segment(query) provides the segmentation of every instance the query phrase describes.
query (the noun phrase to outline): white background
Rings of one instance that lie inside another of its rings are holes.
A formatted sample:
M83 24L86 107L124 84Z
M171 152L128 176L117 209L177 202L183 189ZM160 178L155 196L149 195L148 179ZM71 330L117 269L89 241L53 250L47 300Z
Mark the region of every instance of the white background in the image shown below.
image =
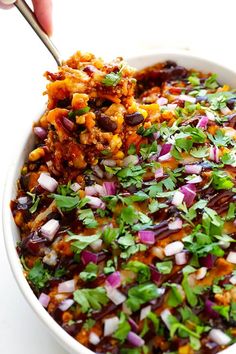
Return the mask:
M147 0L143 1L135 0L116 1L108 0L54 0L54 31L53 40L65 59L78 49L91 51L98 55L110 58L117 56L129 57L137 53L164 48L175 48L188 50L216 60L236 70L236 60L235 45L236 31L235 22L236 4L235 0L194 0ZM55 70L55 63L29 26L18 13L15 8L8 11L0 11L0 169L0 193L2 193L7 167L10 162L18 153L18 148L21 143L21 134L38 116L43 109L44 99L42 95L45 85L45 81L42 75L46 70ZM23 298L15 283L7 262L1 233L0 245L0 354L66 354L54 340L36 317Z

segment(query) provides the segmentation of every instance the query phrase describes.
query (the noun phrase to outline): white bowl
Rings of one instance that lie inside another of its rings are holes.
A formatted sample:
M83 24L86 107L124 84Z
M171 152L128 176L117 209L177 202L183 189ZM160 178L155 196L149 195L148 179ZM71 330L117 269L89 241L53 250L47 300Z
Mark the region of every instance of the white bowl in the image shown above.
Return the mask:
M21 132L24 138L22 147L19 151L18 157L12 164L7 178L3 202L3 216L4 238L8 257L11 268L15 278L21 291L32 308L54 336L59 343L68 351L72 354L91 354L94 353L78 342L63 330L41 305L31 289L23 274L20 261L16 251L16 243L19 239L19 231L14 222L9 205L10 201L15 198L16 192L16 182L19 177L21 168L33 144L32 130L30 126L27 132ZM228 84L233 87L236 87L236 73L229 69L217 63L190 54L186 52L178 52L162 52L154 54L149 54L132 58L128 60L129 64L139 69L143 68L150 65L167 60L172 60L188 68L194 68L201 71L217 73L220 82ZM225 350L223 354L234 354L236 349L236 345L233 345Z

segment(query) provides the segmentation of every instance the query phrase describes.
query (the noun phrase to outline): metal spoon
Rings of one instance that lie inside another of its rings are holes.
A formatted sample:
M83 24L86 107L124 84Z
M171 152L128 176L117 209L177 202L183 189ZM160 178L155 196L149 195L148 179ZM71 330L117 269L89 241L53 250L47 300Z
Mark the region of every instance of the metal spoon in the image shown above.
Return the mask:
M12 4L12 2L21 13L33 29L38 36L42 41L52 55L56 61L58 66L62 65L62 60L59 52L48 36L39 24L33 12L24 0L15 0L17 1L9 0L2 0L3 3L8 4Z

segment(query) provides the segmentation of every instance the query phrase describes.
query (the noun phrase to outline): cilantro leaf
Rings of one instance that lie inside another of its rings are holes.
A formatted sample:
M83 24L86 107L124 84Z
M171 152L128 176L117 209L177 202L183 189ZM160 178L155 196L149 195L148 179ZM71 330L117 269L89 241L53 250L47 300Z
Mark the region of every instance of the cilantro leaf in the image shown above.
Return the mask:
M107 304L109 300L103 287L99 287L95 288L87 289L85 288L76 290L73 294L74 301L78 303L81 307L81 311L84 313L87 312L92 309L93 310L101 310L102 306Z
M110 244L118 238L120 232L118 228L116 228L106 227L103 231L102 237L105 243L108 245Z
M147 137L151 136L156 132L158 132L158 128L157 124L153 124L150 128L144 128L143 126L139 127L136 133L139 135L144 136L142 137Z
M118 329L114 332L113 337L117 339L122 343L124 342L127 337L127 336L131 329L131 327L128 321L127 320L126 315L122 312L121 311L120 318L120 323L119 321Z
M80 274L80 278L84 281L91 281L96 279L98 270L98 266L94 263L91 262L87 264L85 268Z
M212 184L213 188L217 190L226 189L231 189L234 185L230 176L227 172L219 170L214 170L212 173Z
M90 111L90 107L86 106L88 107L80 108L82 109L73 110L68 113L68 118L73 119L75 119L76 116L80 116L84 114L89 112Z
M135 273L137 273L137 279L139 283L142 283L146 281L150 280L150 274L151 276L150 268L145 264L139 261L131 261L127 263L124 268L131 271Z
M67 237L66 241L76 240L71 245L72 250L77 254L80 254L82 250L83 250L89 245L100 238L100 234L97 234L90 236L76 235L70 232L69 233L70 237Z
M80 202L80 198L77 196L71 197L73 196L65 196L57 194L51 194L50 197L54 199L58 208L59 208L63 211L70 211L78 207L78 206Z
M180 305L183 301L183 297L180 291L180 285L176 284L174 284L166 283L165 285L171 288L169 294L168 292L168 297L167 302L170 307L176 307Z
M130 288L128 292L128 298L126 301L127 306L132 310L130 311L136 311L140 309L140 306L144 304L149 301L156 299L158 296L157 288L155 284L151 283L147 283L145 284L141 284L137 286Z
M90 209L80 209L82 210L78 211L79 216L79 220L83 222L84 225L88 228L96 228L98 225L97 221L96 221L92 210Z
M49 272L44 267L40 260L38 259L30 270L27 277L30 282L38 289L41 289L45 287L50 279L51 279L51 276Z
M217 74L212 74L211 76L206 79L204 86L209 89L215 89L219 87L219 85L216 79L217 79Z
M212 141L214 145L219 147L223 146L227 146L231 141L231 138L223 133L223 131L219 129L213 137L210 133L207 134L209 139L210 140Z
M225 305L216 305L212 306L212 309L218 312L220 315L228 320L229 320L229 315L230 307L229 305L223 306Z
M165 261L157 263L156 262L156 266L158 270L161 274L170 274L172 270L173 266L173 265L172 261Z
M189 83L193 86L199 86L200 84L200 80L197 76L196 73L192 73L188 78Z
M105 77L101 80L103 81L101 81L103 85L108 86L116 86L120 81L122 77L122 74L120 70L119 72L115 73L116 72L112 72L110 73L105 75Z
M138 214L137 216L136 209L134 207L130 205L122 209L119 218L119 223L122 223L131 225L133 224L136 219L137 221Z
M87 318L83 325L83 328L88 331L95 325L96 321L91 318Z
M196 158L201 158L205 157L209 155L209 148L206 146L201 146L203 147L195 148L191 149L190 154L191 155Z

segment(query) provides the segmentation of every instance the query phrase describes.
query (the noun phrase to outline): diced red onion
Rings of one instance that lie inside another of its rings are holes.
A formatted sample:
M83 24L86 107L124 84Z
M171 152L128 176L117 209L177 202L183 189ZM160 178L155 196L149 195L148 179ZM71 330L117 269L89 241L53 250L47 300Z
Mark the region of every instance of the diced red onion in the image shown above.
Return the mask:
M214 121L215 121L215 117L214 113L210 111L207 111L205 112L207 117L208 117L209 120Z
M153 135L153 137L156 141L160 136L160 132L154 132Z
M115 317L105 319L104 322L104 336L109 336L114 333L117 329L119 324L119 318L117 316L113 316Z
M116 161L111 159L103 159L101 162L102 165L112 167L116 166Z
M74 122L73 122L69 119L65 117L62 117L62 123L65 128L70 131L73 131L75 126Z
M178 104L167 104L167 109L170 111L174 111L176 109L177 105Z
M54 219L50 219L49 221L42 226L41 226L40 230L41 234L49 240L51 241L54 237L58 231L60 227L59 221Z
M58 308L62 311L66 311L74 304L74 300L72 299L67 299L63 300L59 305Z
M183 94L181 94L180 96L179 94L179 99L183 101L189 102L194 104L195 102L196 104L196 98L192 96Z
M175 263L178 265L183 265L187 263L188 262L188 258L186 252L181 252L176 254L175 255Z
M89 186L85 187L85 195L88 196L93 196L97 195L97 191L94 186L93 184L93 186Z
M123 161L123 166L125 166L126 167L130 165L134 165L138 164L139 160L138 156L136 155L130 155L126 157L125 157Z
M172 157L171 153L168 153L159 157L158 158L159 161L167 161L171 159Z
M192 205L194 200L196 196L196 188L194 184L188 184L179 188L180 192L184 194L184 200L186 204L188 207Z
M206 116L202 116L199 121L196 127L199 128L203 128L204 130L207 126L208 122L208 117Z
M226 259L227 261L233 264L236 264L236 252L230 251Z
M151 311L151 306L149 305L141 309L140 314L140 321L141 321L147 317L147 316Z
M202 182L202 180L201 176L198 175L194 177L190 180L191 184L196 184Z
M140 242L146 244L151 245L155 243L155 233L152 231L140 230L142 231L139 231L138 235L140 239Z
M209 317L214 319L219 318L219 313L212 308L212 307L216 305L216 304L208 299L205 301L205 305L204 310Z
M75 182L76 183L71 184L70 189L75 192L77 192L80 188L81 190L81 187L79 183Z
M160 315L160 316L162 320L165 324L168 329L170 329L169 316L171 315L171 311L170 313L169 309L166 309L162 311Z
M157 103L160 107L161 106L168 104L168 99L164 97L161 97L157 99Z
M176 254L181 252L184 248L184 244L180 241L174 241L176 242L169 243L169 244L165 246L164 251L165 255L168 256L172 256Z
M208 268L206 267L202 267L198 269L195 274L196 279L199 280L203 279L206 275L207 271Z
M231 284L236 285L236 275L232 276L229 280Z
M38 179L38 183L39 183L41 187L50 192L54 192L56 189L58 185L58 182L48 174L44 173L41 173Z
M121 275L119 271L117 271L111 274L107 277L106 281L108 284L108 286L111 286L113 288L118 288L121 284Z
M137 332L139 328L136 322L130 317L128 319L129 324L130 324L133 331Z
M214 256L212 254L208 254L207 256L199 258L199 261L200 265L209 269L211 269L213 267L214 263Z
M163 177L164 173L163 168L161 167L155 170L155 178L158 178Z
M122 303L126 300L126 296L121 292L115 288L114 288L110 286L106 285L105 288L106 289L108 298L116 305L120 305Z
M191 165L185 165L185 172L189 174L200 174L202 169L202 166L200 165L193 164Z
M209 337L211 340L219 345L223 346L229 344L231 342L231 338L221 330L219 329L212 329L209 333Z
M98 335L94 332L90 332L89 337L89 342L94 345L97 345L100 341L100 339Z
M103 185L104 191L105 189L105 194L109 196L110 195L115 195L116 193L116 186L115 182L104 182Z
M69 280L63 282L58 285L58 293L71 293L75 291L75 280L73 279Z
M88 203L92 208L96 209L101 208L99 209L105 210L105 206L106 207L104 202L99 198L91 196L90 196L85 197L88 199Z
M223 115L229 115L231 112L231 110L226 106L220 109L220 110Z
M21 197L19 198L18 199L18 203L22 205L26 204L28 200L28 197Z
M165 155L170 152L172 148L172 144L166 143L167 144L163 144L161 147L161 150L159 156L160 157L164 155Z
M168 225L169 230L178 230L182 228L183 223L181 219L180 218L176 218L174 221L170 221Z
M98 260L98 255L92 252L85 250L84 249L81 253L81 259L84 265L86 265L91 262L97 264Z
M104 174L103 170L97 165L93 166L91 166L91 168L99 178L103 178Z
M162 276L161 273L159 273L157 269L154 265L150 265L149 267L151 272L151 278L153 282L158 283L160 282Z
M34 127L33 130L35 135L39 137L40 139L44 140L47 136L47 132L44 128L40 127Z
M178 206L182 204L184 198L184 194L181 192L177 190L174 194L173 197L172 202L171 200L172 205Z
M134 332L130 331L128 334L127 339L132 345L136 347L140 347L144 345L145 343L143 339Z
M50 296L44 293L41 293L38 299L42 306L46 308L47 308L48 305L50 301Z
M215 146L213 147L211 146L209 150L209 159L217 163L219 162L219 148Z
M95 241L93 241L90 245L90 247L95 251L100 251L102 247L102 241L103 240L99 239Z

